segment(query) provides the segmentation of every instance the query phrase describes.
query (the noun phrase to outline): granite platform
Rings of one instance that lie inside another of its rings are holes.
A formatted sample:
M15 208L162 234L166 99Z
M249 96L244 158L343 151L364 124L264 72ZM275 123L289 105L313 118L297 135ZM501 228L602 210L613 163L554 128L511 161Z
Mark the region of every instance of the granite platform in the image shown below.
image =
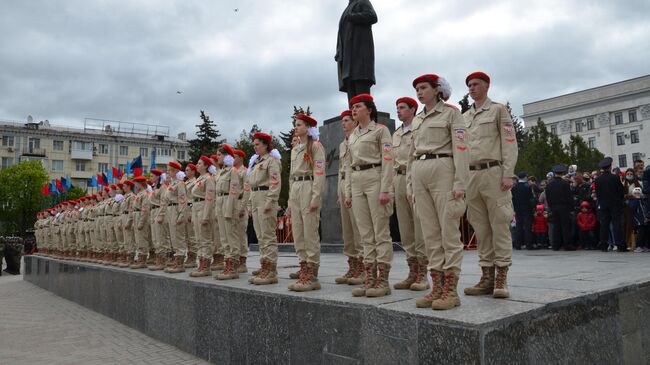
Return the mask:
M279 262L280 281L279 285L259 286L248 284L248 273L233 281L218 281L211 278L190 278L187 273L177 274L126 269L34 256L25 257L25 280L215 364L641 364L650 364L650 254L588 252L561 252L543 251L516 251L509 278L511 298L471 297L461 294L461 306L446 312L415 308L415 299L424 293L393 290L393 294L382 298L353 298L350 293L353 286L334 284L334 278L344 271L345 263L342 254L323 254L320 273L323 290L299 294L287 290L288 276L298 265L295 255L282 253ZM476 251L466 253L459 288L471 285L479 279ZM391 276L392 284L406 276L405 256L397 252ZM249 270L257 266L257 253L251 252Z

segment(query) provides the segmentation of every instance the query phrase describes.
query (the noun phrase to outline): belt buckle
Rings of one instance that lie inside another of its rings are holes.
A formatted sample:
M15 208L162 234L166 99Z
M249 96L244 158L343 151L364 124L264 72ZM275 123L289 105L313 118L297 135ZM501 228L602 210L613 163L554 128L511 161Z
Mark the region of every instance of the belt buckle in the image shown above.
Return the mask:
M421 160L425 160L426 158L426 154L423 154L417 159Z
M356 166L354 167L355 171L360 171L360 166Z

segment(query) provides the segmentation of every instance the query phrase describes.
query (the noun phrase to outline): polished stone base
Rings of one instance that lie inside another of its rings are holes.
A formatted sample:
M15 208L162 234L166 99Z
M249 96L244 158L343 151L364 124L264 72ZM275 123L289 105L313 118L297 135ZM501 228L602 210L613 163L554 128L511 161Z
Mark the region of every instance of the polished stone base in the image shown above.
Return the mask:
M462 305L453 310L439 311L415 308L414 300L424 292L396 291L384 298L355 298L350 295L351 286L334 284L334 278L344 270L344 256L336 254L323 254L321 269L322 290L308 293L295 293L287 290L288 274L297 264L295 256L280 255L280 285L260 286L247 284L248 274L243 274L240 279L224 282L208 278L192 279L186 273L173 275L145 270L133 270L33 256L25 257L25 280L188 352L218 364L591 364L650 363L650 254L536 251L531 253L516 252L510 276L511 298L506 300L461 295ZM466 252L460 288L473 284L479 277L475 252ZM406 276L404 255L396 252L391 279L392 284ZM257 257L251 252L249 268L256 266Z

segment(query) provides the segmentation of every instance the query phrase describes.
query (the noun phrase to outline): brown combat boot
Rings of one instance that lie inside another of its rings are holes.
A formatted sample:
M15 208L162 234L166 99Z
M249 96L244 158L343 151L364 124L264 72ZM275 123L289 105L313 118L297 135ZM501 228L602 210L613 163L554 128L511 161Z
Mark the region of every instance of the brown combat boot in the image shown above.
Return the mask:
M349 279L352 278L355 271L356 265L356 258L352 257L348 257L348 269L346 273L341 276L336 278L335 280L336 284L347 284Z
M400 282L396 283L393 287L398 290L405 289L410 289L411 286L416 280L419 268L418 261L416 257L407 258L407 264L409 268L409 272L407 278Z
M238 267L239 264L238 259L231 258L227 258L225 261L224 270L220 273L215 276L215 279L220 280L231 280L239 278Z
M293 273L290 273L289 278L292 279L298 279L301 277L302 273L302 272L305 268L307 263L303 261L304 262L300 262L300 267L298 271Z
M430 288L427 277L428 270L427 272L428 259L418 259L418 270L416 278L414 283L410 285L410 290L415 291L422 291L427 290Z
M391 265L384 263L377 263L377 278L374 283L373 287L366 290L366 297L381 297L392 294L389 283L389 276Z
M465 295L489 295L493 293L494 289L495 267L481 267L482 275L478 283L472 287L468 287L464 289Z
M182 256L174 256L173 265L174 266L168 267L165 270L166 273L180 273L185 272L184 263L184 257Z
M146 268L146 256L142 255L138 255L138 257L136 261L132 264L129 267L129 268L134 269L142 269Z
M440 298L442 290L443 272L438 271L434 270L430 270L430 274L432 281L431 287L432 291L423 297L416 299L416 308L431 308L433 301L434 301Z
M263 285L276 284L278 283L277 268L277 264L266 260L264 260L262 264L263 270L258 276L254 277L252 283L256 285Z
M253 271L251 276L248 281L249 283L254 284L254 279L264 274L268 269L267 265L269 262L261 258L260 262L261 268Z
M225 268L224 261L224 255L218 254L214 254L213 257L212 263L210 267L210 269L215 271L219 270L223 270Z
M117 252L112 252L111 254L111 258L110 265L113 266L118 266L119 264L120 258L120 254Z
M119 267L124 268L128 268L131 263L130 260L130 256L128 253L124 253L120 256L122 256L122 258L118 266Z
M163 255L161 255L157 254L154 259L154 263L152 265L148 265L148 269L152 271L157 271L165 269L165 264L163 260Z
M190 273L190 277L204 277L211 276L210 262L210 258L199 257L199 264L197 270Z
M248 269L246 265L247 257L245 256L239 256L239 262L238 273L247 273L248 271Z
M509 298L509 293L507 285L507 274L509 269L508 265L503 267L496 267L496 275L494 283L494 287L493 296L495 298Z
M307 262L303 262L300 262L300 269L295 273L290 273L289 277L292 279L299 279L302 275L303 271L307 269L306 268ZM289 290L293 290L293 286L297 283L291 283L288 287ZM298 277L296 278L296 274L298 274Z
M155 257L156 255L155 250L151 249L153 250L150 250L148 255L147 258L146 263L148 266L154 264Z
M375 280L376 282L376 277L377 267L375 263L366 263L364 267L365 275L364 281L361 286L352 290L352 295L356 297L366 296L366 291L374 286Z
M197 266L196 262L197 258L196 253L188 252L187 257L183 265L185 269L186 268L196 268Z
M358 257L355 261L355 266L354 271L352 277L348 279L347 284L350 285L360 285L364 282L365 278L365 275L363 259L362 257Z
M457 291L457 286L459 278L457 274L450 270L444 273L442 289L441 292L440 297L432 302L431 308L435 310L448 310L460 305L460 300Z
M307 263L303 271L303 275L293 286L291 290L301 292L316 290L320 290L321 286L317 276L318 274L318 265L313 263Z

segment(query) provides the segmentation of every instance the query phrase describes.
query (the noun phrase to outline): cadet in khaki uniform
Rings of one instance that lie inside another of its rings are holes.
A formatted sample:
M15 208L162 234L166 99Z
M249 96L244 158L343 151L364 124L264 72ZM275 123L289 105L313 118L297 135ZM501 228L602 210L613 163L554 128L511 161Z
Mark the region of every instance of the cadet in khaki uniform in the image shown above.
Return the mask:
M470 109L464 113L470 134L470 176L468 188L468 218L476 232L478 243L479 264L482 270L482 275L478 283L472 287L465 288L465 295L492 295L496 298L507 298L509 295L507 287L507 277L508 269L512 262L512 243L509 227L513 214L511 190L518 151L513 123L505 106L490 100L487 95L490 82L489 76L482 72L476 72L469 75L466 80L470 95L474 101Z
M104 253L102 249L102 242L105 242L104 215L104 211L106 203L107 194L105 189L100 189L97 194L98 196L98 203L95 208L94 212L95 216L94 226L95 234L95 239L93 242L93 250L96 254L96 259L93 261L96 263L101 263L104 259Z
M346 174L346 182L350 187L345 189L352 194L346 198L346 207L352 207L358 226L364 250L365 280L361 286L352 291L353 296L381 297L390 294L389 277L393 257L392 240L390 235L389 220L393 212L392 199L394 170L393 165L392 140L389 130L385 126L376 124L377 110L371 95L361 93L350 100L353 119L359 123L350 136L348 142L351 158Z
M141 269L147 267L146 263L149 247L152 245L151 240L150 215L151 206L150 201L150 195L147 189L146 177L141 175L135 178L134 179L137 191L137 193L134 205L134 221L136 241L138 257L135 263L129 266L132 269Z
M418 107L417 101L409 97L403 97L396 100L397 115L402 124L393 134L393 149L395 174L394 183L396 209L402 246L406 253L409 272L406 279L393 285L395 289L408 289L418 291L427 290L429 286L427 278L428 268L428 260L426 256L425 247L419 215L416 213L414 205L407 200L407 185L406 172L414 137L412 122Z
M416 300L416 307L428 307L439 310L450 309L460 304L457 288L463 255L463 244L460 238L459 224L466 207L464 196L469 173L469 153L466 140L467 136L465 123L459 109L444 103L451 96L451 88L445 79L433 74L428 74L416 78L413 82L419 101L425 105L424 110L415 117L412 125L414 136L407 172L407 187L410 200L416 202L417 212L423 217L427 217L427 223L421 226L428 256L428 267L432 280L432 291L427 295Z
M85 207L87 206L86 197L80 197L78 200L78 206L79 204L77 223L75 228L76 230L75 234L77 239L77 254L75 259L79 261L83 261L85 257L85 248L86 244L85 227L86 223L85 219L86 211Z
M114 259L113 247L116 242L115 233L113 229L113 218L112 211L114 202L115 190L114 191L115 184L109 186L107 192L108 197L103 201L105 202L104 209L103 225L105 240L103 243L103 248L105 255L105 257L102 264L107 265L111 265Z
M220 228L218 220L220 218L214 213L214 223L211 223L213 242L212 250L213 254L213 258L211 266L211 270L215 271L224 269L224 259L225 257L222 243L221 242ZM212 154L210 157L212 164L208 169L208 173L209 172L216 182L216 179L219 173L219 163L217 154Z
M185 181L188 204L188 208L186 211L187 233L186 247L188 258L194 257L194 262L190 262L186 261L184 265L185 268L192 268L196 267L197 247L197 242L196 235L194 231L194 226L192 222L192 200L190 196L190 193L197 180L196 176L197 170L196 164L188 163L185 169L186 177Z
M123 242L123 231L121 227L121 203L124 199L122 188L122 184L115 184L115 194L113 198L113 203L111 209L113 228L112 226L115 236L115 243L113 244L112 251L114 255L114 259L111 264L114 266L119 266L125 259L121 252L121 246Z
M235 231L237 235L237 241L240 246L239 268L238 273L246 273L248 270L246 265L248 252L248 238L247 234L248 220L247 207L250 196L250 188L248 184L247 173L247 169L243 166L246 155L244 151L236 148L234 159L234 166L237 170L237 174L239 179L239 184L242 188L242 192L238 197L235 210L237 214L235 218Z
M167 216L167 205L168 201L167 197L168 191L167 189L171 181L169 176L166 176L164 180L160 179L160 185L158 188L159 207L160 207L155 223L157 223L159 245L161 253L164 257L163 262L168 268L173 265L173 260L171 258L171 238L170 229ZM153 258L155 255L155 248L151 253Z
M184 265L187 253L187 226L185 216L187 208L187 194L184 179L185 175L182 171L182 166L176 161L169 162L167 171L169 182L165 193L166 211L169 227L171 243L171 251L174 255L174 259L173 266L169 268L166 272L173 273L186 271ZM188 261L196 261L196 257L188 257Z
M109 265L118 266L118 240L117 225L119 218L118 204L116 197L118 193L116 184L111 184L109 194L111 198L110 199L108 205L107 212L106 210L108 225L107 229L109 236L108 249L110 256L109 261Z
M134 218L135 214L134 210L136 197L133 191L134 187L133 181L129 180L125 180L123 184L125 194L124 199L121 218L123 223L124 231L124 251L127 255L126 264L122 264L122 267L130 267L134 262L136 247L135 231Z
M150 215L151 237L154 249L153 250L153 263L147 265L147 268L152 271L156 271L164 269L170 253L168 247L164 245L163 228L167 223L160 215L161 211L161 195L163 190L165 189L163 184L163 171L158 169L150 170L152 182L152 191L150 195L151 212Z
M189 195L192 201L192 220L194 227L194 231L197 238L197 255L199 259L199 265L196 271L190 273L190 276L195 277L211 276L211 272L210 261L212 257L213 240L211 225L215 224L214 215L215 182L213 177L209 174L207 170L212 163L211 159L206 156L201 156L197 164L197 168L199 176Z
M227 144L222 144L217 153L217 157L220 168L215 180L215 215L219 225L220 239L223 249L225 259L225 263L223 271L215 276L216 279L223 280L228 280L235 279L239 277L238 269L239 265L240 249L236 227L235 219L237 218L237 201L242 190L236 168L233 168L234 162L234 150Z
M348 269L346 273L334 280L338 284L360 285L364 280L363 249L357 223L351 208L345 207L345 202L346 196L351 196L351 192L346 192L346 175L346 171L350 162L350 153L348 149L348 142L349 136L358 124L352 119L352 111L346 110L341 113L342 125L345 135L344 139L339 146L338 196L337 205L340 208L342 232L344 244L343 251L344 255L348 257Z
M317 121L305 114L295 114L294 133L300 140L298 145L292 148L291 159L288 212L292 219L292 231L296 252L300 261L300 276L297 282L289 286L289 290L300 291L320 290L321 286L318 277L318 273L320 262L320 240L318 232L322 202L322 195L324 187L325 151L318 139Z
M248 169L248 188L250 188L249 213L252 217L255 230L259 245L261 269L257 272L253 272L253 276L248 282L258 285L265 285L278 283L277 272L277 258L278 254L276 229L278 201L281 188L281 165L279 152L273 148L271 135L257 131L253 136L255 155L251 156Z

